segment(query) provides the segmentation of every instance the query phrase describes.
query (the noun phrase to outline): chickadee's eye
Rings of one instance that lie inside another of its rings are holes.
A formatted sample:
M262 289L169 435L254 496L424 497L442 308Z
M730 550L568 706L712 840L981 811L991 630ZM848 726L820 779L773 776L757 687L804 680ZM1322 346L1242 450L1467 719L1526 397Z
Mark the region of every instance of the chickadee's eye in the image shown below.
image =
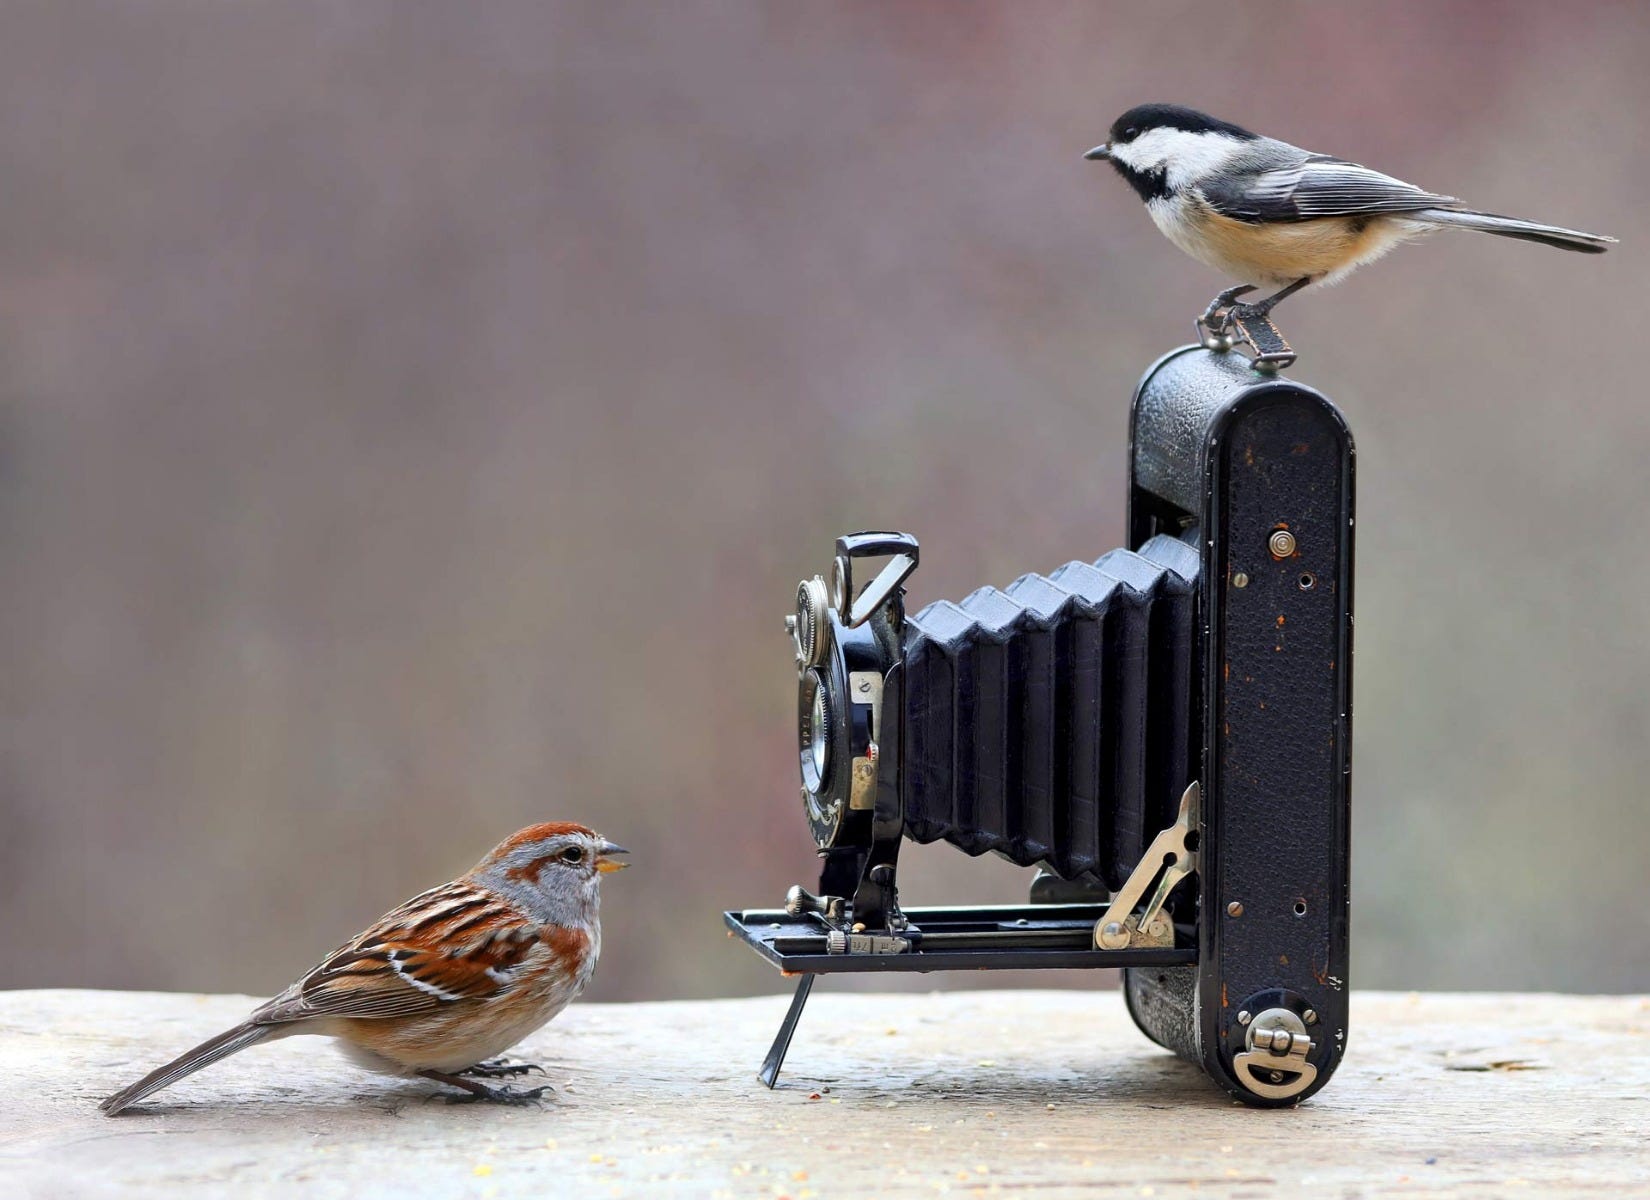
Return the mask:
M572 865L576 865L582 862L584 858L584 853L580 848L572 847L563 851L560 856L563 862Z
M1139 127L1131 127L1124 129L1124 140L1132 140L1139 135Z

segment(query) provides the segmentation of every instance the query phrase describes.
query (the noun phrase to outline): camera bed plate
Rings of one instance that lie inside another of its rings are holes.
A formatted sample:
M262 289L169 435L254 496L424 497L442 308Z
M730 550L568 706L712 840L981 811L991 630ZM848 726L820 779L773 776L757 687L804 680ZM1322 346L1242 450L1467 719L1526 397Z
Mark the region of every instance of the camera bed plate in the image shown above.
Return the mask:
M825 943L829 926L815 914L791 915L782 909L746 909L723 913L728 930L785 973L910 972L988 969L1066 969L1164 966L1197 962L1198 955L1192 926L1177 926L1177 947L1099 950L1093 946L1094 926L1107 909L1102 903L1101 904L949 906L903 909L918 945L899 953L828 953Z

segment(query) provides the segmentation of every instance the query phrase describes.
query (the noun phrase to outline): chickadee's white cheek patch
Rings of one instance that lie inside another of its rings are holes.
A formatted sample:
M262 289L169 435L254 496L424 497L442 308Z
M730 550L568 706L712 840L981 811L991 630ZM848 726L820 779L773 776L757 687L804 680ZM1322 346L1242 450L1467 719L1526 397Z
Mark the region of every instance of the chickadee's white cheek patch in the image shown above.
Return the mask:
M1167 166L1167 181L1171 189L1177 189L1196 182L1222 167L1246 144L1228 135L1215 133L1196 133L1165 128L1146 131L1129 143L1114 150L1114 156L1136 169L1146 169Z

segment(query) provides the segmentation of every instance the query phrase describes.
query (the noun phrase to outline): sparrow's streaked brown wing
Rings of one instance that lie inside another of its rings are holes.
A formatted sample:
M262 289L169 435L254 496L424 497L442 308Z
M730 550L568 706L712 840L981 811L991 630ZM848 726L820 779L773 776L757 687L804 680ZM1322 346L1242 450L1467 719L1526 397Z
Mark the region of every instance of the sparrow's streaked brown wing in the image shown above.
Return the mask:
M517 972L540 939L541 927L504 899L459 881L430 890L389 913L357 938L340 947L294 985L255 1012L250 1020L259 1023L288 1022L320 1017L390 1018L429 1012L451 1003L485 999L513 986Z

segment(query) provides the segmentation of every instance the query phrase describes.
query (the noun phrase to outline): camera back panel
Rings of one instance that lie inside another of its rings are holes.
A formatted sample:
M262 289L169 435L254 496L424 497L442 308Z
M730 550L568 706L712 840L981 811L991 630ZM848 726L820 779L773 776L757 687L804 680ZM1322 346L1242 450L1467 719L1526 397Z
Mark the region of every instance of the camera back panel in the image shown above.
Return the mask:
M1154 366L1135 396L1130 536L1148 539L1167 528L1198 529L1206 558L1197 596L1202 628L1202 838L1199 851L1198 964L1125 973L1125 994L1138 1025L1158 1042L1198 1061L1233 1094L1252 1103L1297 1101L1323 1085L1345 1051L1348 965L1354 447L1338 410L1312 389L1281 379L1258 378L1233 356L1183 349ZM1272 1096L1274 1071L1299 1080L1254 1051L1251 1029L1269 1013L1273 1026L1305 1029L1314 1079ZM1165 452L1169 439L1196 434L1204 452L1187 458Z

